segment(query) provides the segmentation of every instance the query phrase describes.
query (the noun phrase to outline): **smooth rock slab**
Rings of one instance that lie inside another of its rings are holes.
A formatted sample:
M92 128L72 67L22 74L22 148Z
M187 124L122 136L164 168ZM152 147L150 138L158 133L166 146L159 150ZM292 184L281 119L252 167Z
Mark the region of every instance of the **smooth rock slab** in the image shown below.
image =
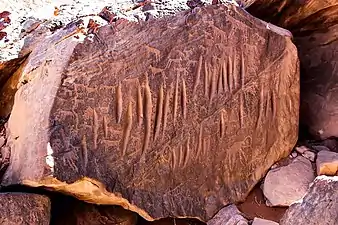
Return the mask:
M270 170L265 178L263 186L263 191L264 195L267 199L267 204L270 206L289 206L294 202L300 199L304 196L307 191L310 184L315 178L314 172L312 168L311 162L307 159L301 156L299 156L292 161L289 165L280 167Z
M3 185L22 183L33 186L46 186L92 203L107 204L116 204L138 213L147 220L169 217L192 217L207 221L225 205L244 200L250 191L274 163L289 154L297 139L299 94L299 72L296 48L290 39L266 29L262 22L231 5L206 7L181 13L176 16L142 23L119 22L113 29L109 26L100 28L97 34L84 40L74 38L70 35L78 30L74 24L60 30L37 46L29 56L22 78L28 82L18 90L8 126L8 137L7 146L11 148L11 163L3 180Z
M291 205L284 215L280 222L280 225L293 225L297 224L316 225L334 225L338 224L338 176L330 177L324 176L320 176L315 179L308 192L301 201Z
M338 153L329 151L322 150L324 151L320 151L317 155L316 165L317 171L317 175L338 175Z
M0 224L9 225L50 225L50 215L51 203L48 197L41 195L36 194L20 193L0 193Z

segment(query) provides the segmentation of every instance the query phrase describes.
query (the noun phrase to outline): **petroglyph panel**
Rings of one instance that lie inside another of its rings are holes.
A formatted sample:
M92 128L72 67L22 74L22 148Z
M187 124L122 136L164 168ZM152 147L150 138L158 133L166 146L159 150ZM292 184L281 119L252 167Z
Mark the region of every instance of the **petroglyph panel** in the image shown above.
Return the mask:
M205 221L209 219L224 205L243 200L274 162L287 155L297 139L298 114L298 63L296 50L291 40L267 30L259 21L239 9L223 6L209 6L192 12L188 11L174 17L146 22L141 24L122 22L113 30L108 26L100 28L97 35L105 38L84 41L76 46L63 70L58 89L47 114L50 121L54 121L55 127L48 137L55 156L54 160L55 166L53 176L68 183L74 182L84 177L92 178L104 184L107 190L127 199L129 203L145 211L154 219L165 217L195 217ZM28 97L27 104L35 101Z

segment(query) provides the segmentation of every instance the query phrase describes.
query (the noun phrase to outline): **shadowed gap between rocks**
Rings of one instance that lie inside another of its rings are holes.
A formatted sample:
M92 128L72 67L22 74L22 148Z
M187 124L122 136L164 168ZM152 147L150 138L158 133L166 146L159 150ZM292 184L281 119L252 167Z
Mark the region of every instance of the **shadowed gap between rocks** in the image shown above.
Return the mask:
M111 225L115 224L122 225L205 225L205 223L195 219L183 219L165 218L151 222L147 221L132 211L126 210L119 206L109 205L100 205L90 204L79 200L71 196L69 196L56 192L51 191L41 188L36 188L20 185L14 185L0 188L0 193L9 193L13 194L17 193L36 194L48 197L51 201L51 216L50 225L98 225L107 224Z

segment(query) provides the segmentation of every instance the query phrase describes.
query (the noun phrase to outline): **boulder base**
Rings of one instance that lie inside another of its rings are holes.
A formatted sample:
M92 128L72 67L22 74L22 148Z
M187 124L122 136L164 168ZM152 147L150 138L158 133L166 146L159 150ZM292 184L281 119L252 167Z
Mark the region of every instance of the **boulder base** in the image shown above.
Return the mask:
M33 49L21 76L26 82L16 93L13 109L8 124L7 146L11 151L11 163L2 181L3 185L17 184L21 183L32 186L44 186L63 192L92 203L119 205L137 213L148 220L170 217L194 217L206 222L225 205L244 200L250 191L276 161L288 155L297 140L299 93L299 76L297 52L290 39L268 30L261 21L233 6L222 5L205 7L180 13L172 17L140 23L122 21L113 29L109 26L101 27L96 34L83 40L71 37L77 30L76 23L56 32Z
M48 197L36 194L16 193L0 193L0 224L13 225L24 225L28 224L35 225L50 225L50 215L51 203Z

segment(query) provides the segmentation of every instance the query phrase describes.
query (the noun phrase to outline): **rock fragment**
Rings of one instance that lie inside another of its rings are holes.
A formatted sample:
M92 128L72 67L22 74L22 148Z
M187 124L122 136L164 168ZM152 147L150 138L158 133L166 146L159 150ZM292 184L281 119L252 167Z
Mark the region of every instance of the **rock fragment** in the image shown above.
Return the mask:
M267 199L267 204L270 206L288 206L302 198L308 190L309 185L315 178L311 163L309 160L301 156L297 156L289 165L277 168L270 170L265 178L263 185L263 191L264 195Z
M293 225L297 224L316 225L334 225L338 224L338 177L319 176L315 180L311 185L308 192L303 199L296 203L291 205L284 215L280 222L280 225Z
M230 205L221 209L212 219L207 222L207 225L248 225L248 221L244 216L238 209L235 205Z
M310 149L305 146L298 146L300 147L295 147L295 149L298 153L302 154Z
M310 151L306 151L301 155L305 158L306 158L312 162L315 162L316 154L313 152L309 150Z
M258 218L257 217L255 218L254 219L252 223L252 225L279 225L279 223L269 220Z
M36 194L20 193L0 193L0 224L13 225L25 225L29 224L34 225L50 225L50 215L51 203L48 197Z
M330 176L338 175L338 153L329 151L322 150L324 151L320 151L317 155L316 165L317 171L317 175L332 175Z

